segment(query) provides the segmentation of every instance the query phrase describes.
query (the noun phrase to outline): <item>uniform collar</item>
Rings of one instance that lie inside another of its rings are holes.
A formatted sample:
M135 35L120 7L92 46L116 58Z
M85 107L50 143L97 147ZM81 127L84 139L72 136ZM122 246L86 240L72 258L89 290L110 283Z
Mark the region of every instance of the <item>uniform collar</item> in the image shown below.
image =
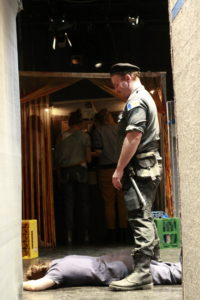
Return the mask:
M129 101L133 95L137 94L138 92L145 89L143 85L140 85L140 86L133 90L129 97L128 98L126 103L129 102Z
M145 86L141 85L140 86L133 90L133 93L132 91L131 95L139 92L139 91L144 89L144 87Z

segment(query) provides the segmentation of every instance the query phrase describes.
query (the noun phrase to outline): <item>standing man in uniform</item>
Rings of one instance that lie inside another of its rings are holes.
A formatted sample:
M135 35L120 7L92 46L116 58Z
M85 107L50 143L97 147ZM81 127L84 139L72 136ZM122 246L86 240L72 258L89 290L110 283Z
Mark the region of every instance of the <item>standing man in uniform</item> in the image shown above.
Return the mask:
M134 241L134 248L132 252L135 263L133 273L121 280L111 282L109 287L113 290L123 290L150 289L153 285L152 277L150 271L150 261L154 256L155 240L159 241L158 238L156 228L152 219L151 210L155 197L157 188L160 182L162 169L161 164L161 158L158 151L159 145L159 126L156 106L151 96L145 89L140 80L140 70L137 66L127 63L119 63L111 66L111 80L115 90L119 94L127 100L123 110L119 117L118 124L119 157L117 166L113 175L112 179L114 187L119 190L123 188L129 223L133 233Z

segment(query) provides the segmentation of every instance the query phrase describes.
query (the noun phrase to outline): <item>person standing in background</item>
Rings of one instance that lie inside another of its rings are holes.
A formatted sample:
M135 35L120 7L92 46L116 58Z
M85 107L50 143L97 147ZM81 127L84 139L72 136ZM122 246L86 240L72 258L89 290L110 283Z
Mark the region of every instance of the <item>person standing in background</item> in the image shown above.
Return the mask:
M126 242L127 228L128 223L127 220L126 208L125 206L123 192L120 190L116 190L112 184L112 176L117 164L117 126L113 119L111 113L107 109L103 109L95 115L94 121L97 126L93 133L92 139L94 151L98 157L98 176L100 187L101 193L104 201L105 215L106 219L107 237L107 241L112 242L116 242L117 240L121 242ZM117 233L117 224L119 228L119 236Z
M82 131L82 116L80 110L75 111L70 114L68 122L69 129L63 133L60 142L56 145L55 152L55 162L62 190L64 207L65 223L68 245L72 244L74 224L74 215L75 203L77 202L78 209L80 217L79 228L79 233L83 231L83 241L88 243L89 237L89 203L88 178L87 163L91 161L90 138L88 134Z
M132 252L135 264L133 272L128 276L121 280L111 282L109 287L113 290L124 290L147 289L152 288L152 278L150 270L150 260L154 257L155 241L159 242L157 231L152 216L151 211L152 205L155 199L156 191L161 179L162 168L161 163L161 158L158 151L159 147L159 125L156 105L150 94L146 91L140 80L140 70L137 66L127 63L119 63L111 66L111 80L115 90L119 94L126 100L124 108L119 117L118 126L118 136L119 156L118 163L112 178L114 187L118 190L124 189L125 200L128 216L128 220L133 234L134 242L134 248Z

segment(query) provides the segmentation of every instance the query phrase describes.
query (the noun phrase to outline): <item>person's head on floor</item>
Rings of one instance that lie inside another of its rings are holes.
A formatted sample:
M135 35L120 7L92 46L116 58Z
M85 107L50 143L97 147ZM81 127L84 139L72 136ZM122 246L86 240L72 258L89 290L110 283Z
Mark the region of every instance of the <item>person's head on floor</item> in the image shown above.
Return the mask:
M81 115L81 111L82 110L78 109L74 112L71 112L68 120L68 124L70 128L72 128L76 127L78 129L82 129L83 122L82 113Z
M43 262L39 262L38 264L34 264L30 265L26 273L26 279L31 280L35 280L41 278L45 275L48 270L50 265L50 261L47 261Z
M125 98L128 98L129 96L137 86L141 84L140 81L140 69L138 66L128 63L118 63L113 65L112 65L110 70L111 80L114 88L116 92Z

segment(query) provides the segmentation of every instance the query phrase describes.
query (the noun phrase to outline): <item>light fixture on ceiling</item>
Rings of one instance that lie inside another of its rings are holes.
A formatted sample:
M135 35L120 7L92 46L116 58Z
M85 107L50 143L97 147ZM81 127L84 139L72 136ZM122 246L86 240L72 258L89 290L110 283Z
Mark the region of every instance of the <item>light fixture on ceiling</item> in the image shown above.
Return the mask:
M66 40L68 43L70 47L72 47L72 43L68 36L68 35L65 31L65 36Z
M58 32L54 35L53 40L52 48L55 50L57 46L59 48L65 48L68 44L71 48L72 47L72 43L68 36L67 32Z
M71 64L74 65L80 65L82 62L82 56L80 55L72 55L71 58Z
M94 67L97 69L101 68L103 66L103 62L101 61L99 61L95 63Z
M139 16L136 17L128 16L128 22L133 26L138 26L139 24Z
M56 37L54 35L52 47L54 51L56 48Z

